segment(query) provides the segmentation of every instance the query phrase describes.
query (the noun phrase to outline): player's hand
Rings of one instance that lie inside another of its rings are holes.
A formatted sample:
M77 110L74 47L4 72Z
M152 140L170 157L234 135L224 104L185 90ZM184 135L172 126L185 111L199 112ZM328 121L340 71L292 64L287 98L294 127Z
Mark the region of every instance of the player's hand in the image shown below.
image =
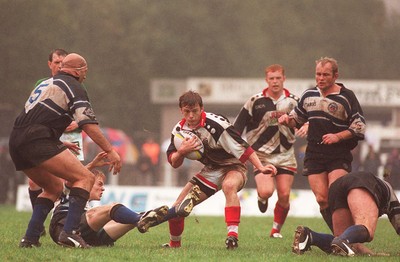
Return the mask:
M100 167L108 165L112 164L111 163L108 159L107 156L109 155L105 152L99 152L93 160L92 159L91 166L92 168L96 167Z
M65 129L65 132L70 132L78 128L79 127L77 122L76 121L72 121L69 126Z
M110 163L109 171L111 172L113 169L113 175L117 175L120 172L122 165L121 159L118 153L114 149L108 152L107 153L107 157Z
M304 124L300 129L296 129L295 134L295 135L299 137L303 137L303 138L307 136L308 132L308 128L309 126L308 122Z
M182 143L179 149L178 148L178 153L184 156L189 153L193 151L200 150L201 148L201 144L198 143L196 137L192 137L190 138L185 138L185 139Z
M267 166L263 166L263 167L260 171L264 174L268 175L268 174L272 176L272 177L276 176L277 172L277 170L275 166L270 164L265 165Z
M81 148L75 143L70 142L66 141L64 141L63 144L70 150L75 154L79 155Z
M293 120L293 116L286 114L284 114L278 118L278 123L281 125L290 126L290 122Z
M321 144L327 144L327 145L336 143L340 142L341 139L338 135L334 134L330 134L332 133L323 135Z

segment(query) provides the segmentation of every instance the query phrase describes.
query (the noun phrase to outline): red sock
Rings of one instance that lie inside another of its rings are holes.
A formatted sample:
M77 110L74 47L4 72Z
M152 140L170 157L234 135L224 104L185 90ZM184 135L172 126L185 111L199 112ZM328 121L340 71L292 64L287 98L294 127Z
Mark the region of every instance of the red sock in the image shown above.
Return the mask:
M180 247L181 245L181 236L184 230L184 218L182 217L178 217L168 220L169 225L170 237L170 247Z
M270 234L271 235L275 233L279 233L285 221L289 211L290 207L289 207L286 209L281 206L277 203L276 203L274 211L274 218L273 227Z
M238 238L238 228L240 221L241 211L241 207L239 206L232 206L228 207L225 207L225 221L227 225L228 232L228 236L233 236L237 238Z

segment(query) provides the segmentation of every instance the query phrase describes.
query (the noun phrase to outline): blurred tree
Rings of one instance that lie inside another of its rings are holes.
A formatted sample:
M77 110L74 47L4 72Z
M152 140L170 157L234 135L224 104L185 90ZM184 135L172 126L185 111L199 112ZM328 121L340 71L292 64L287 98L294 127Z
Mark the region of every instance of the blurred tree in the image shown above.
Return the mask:
M88 61L89 73L86 85L97 116L103 125L121 129L131 135L144 130L157 134L159 129L159 108L150 103L149 82L152 78L219 77L263 77L264 66L273 63L282 63L287 69L287 75L291 78L312 78L314 74L314 60L322 56L333 56L339 60L342 78L389 79L398 79L400 30L399 17L394 14L388 22L383 2L379 0L286 0L251 0L247 1L235 0L226 1L210 0L171 0L167 1L149 0L44 0L39 1L25 0L0 0L0 32L2 36L0 70L3 94L0 99L0 110L7 110L7 119L0 119L5 124L0 130L0 136L6 136L14 118L19 112L33 85L38 78L48 75L47 60L48 53L55 47L82 54Z

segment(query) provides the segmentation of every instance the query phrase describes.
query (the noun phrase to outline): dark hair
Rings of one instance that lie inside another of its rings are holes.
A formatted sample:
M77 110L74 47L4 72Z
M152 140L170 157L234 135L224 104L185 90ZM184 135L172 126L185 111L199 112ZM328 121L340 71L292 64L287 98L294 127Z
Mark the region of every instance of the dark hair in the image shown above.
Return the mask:
M200 107L203 107L203 102L201 97L197 92L193 91L190 90L182 94L179 99L179 107L181 108L187 106L194 106L199 103Z
M68 52L63 49L55 49L49 54L49 58L48 61L52 62L53 60L53 54L57 54L59 56L64 56L64 57L68 55Z

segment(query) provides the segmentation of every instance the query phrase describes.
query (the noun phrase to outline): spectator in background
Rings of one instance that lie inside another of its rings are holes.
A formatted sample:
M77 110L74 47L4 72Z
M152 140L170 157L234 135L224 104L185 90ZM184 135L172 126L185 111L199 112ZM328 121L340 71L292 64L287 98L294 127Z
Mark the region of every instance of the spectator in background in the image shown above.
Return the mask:
M361 171L362 169L362 164L361 153L360 146L358 146L351 150L351 152L353 157L352 166L352 171Z
M150 160L152 165L151 166L152 184L155 184L156 181L156 177L158 176L158 170L160 151L160 145L156 142L155 141L153 137L148 137L142 146L141 150L141 154L148 157Z
M384 172L384 179L390 183L393 187L395 189L400 189L400 159L399 150L396 148L394 148L389 155L385 165Z
M380 155L376 153L372 145L369 145L368 148L368 152L366 157L362 164L362 170L371 172L372 173L378 176L379 176L378 172L379 168L381 165L381 161L379 156Z

